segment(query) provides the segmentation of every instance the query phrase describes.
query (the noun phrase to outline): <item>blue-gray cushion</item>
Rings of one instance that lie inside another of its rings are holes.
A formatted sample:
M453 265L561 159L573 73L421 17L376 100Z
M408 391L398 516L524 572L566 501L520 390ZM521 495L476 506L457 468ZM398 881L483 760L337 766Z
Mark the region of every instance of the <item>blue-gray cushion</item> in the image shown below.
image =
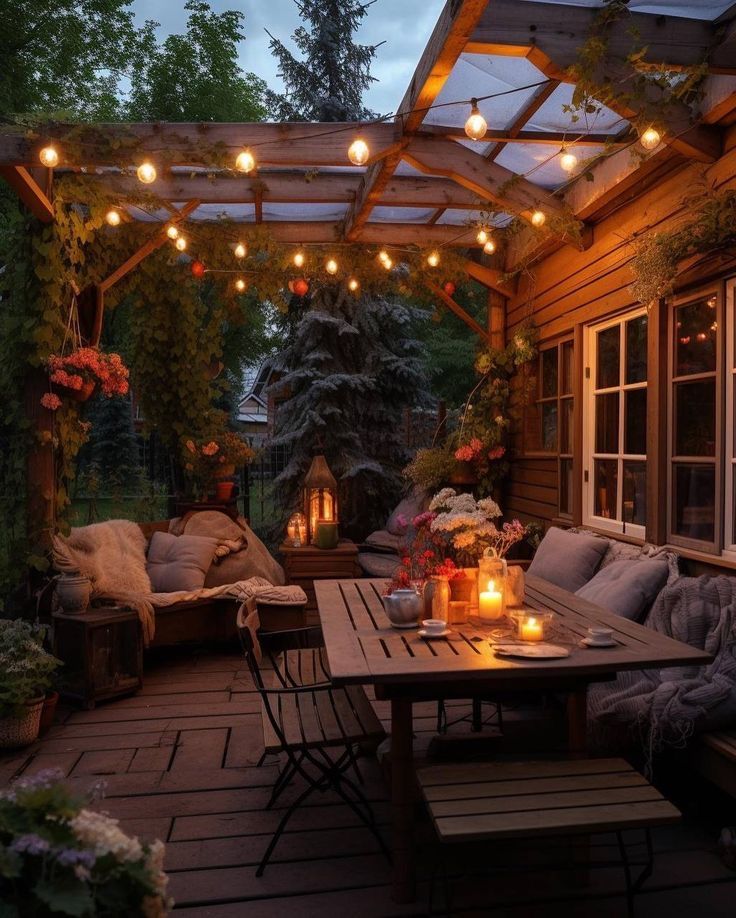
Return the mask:
M538 548L528 570L529 574L540 577L571 592L575 592L593 577L608 546L608 540L578 532L574 533L553 527L548 530Z
M577 595L606 609L628 619L637 620L643 616L667 581L668 575L668 565L666 560L623 560L615 561L602 568L590 581L576 591Z

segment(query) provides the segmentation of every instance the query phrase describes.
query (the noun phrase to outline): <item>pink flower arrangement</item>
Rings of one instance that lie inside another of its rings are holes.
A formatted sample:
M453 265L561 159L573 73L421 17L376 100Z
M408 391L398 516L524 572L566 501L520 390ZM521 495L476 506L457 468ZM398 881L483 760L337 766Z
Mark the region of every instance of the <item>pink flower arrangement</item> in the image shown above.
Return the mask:
M53 393L45 393L40 400L40 404L45 408L51 411L55 411L62 405L60 397Z
M483 450L483 442L478 438L472 438L468 444L462 445L455 451L455 458L459 461L464 461L471 462L479 458Z
M92 382L99 387L104 397L125 396L129 389L129 372L118 353L106 354L93 347L81 347L67 355L51 355L47 362L51 383L72 390L81 390L85 382Z
M255 453L247 443L234 431L226 431L215 438L208 437L198 441L192 438L187 438L182 441L182 459L185 469L191 476L195 491L200 494L207 492L215 479L229 476L227 466L240 467L251 461Z
M506 451L505 447L501 446L497 446L488 452L488 458L492 461L500 459L504 456Z

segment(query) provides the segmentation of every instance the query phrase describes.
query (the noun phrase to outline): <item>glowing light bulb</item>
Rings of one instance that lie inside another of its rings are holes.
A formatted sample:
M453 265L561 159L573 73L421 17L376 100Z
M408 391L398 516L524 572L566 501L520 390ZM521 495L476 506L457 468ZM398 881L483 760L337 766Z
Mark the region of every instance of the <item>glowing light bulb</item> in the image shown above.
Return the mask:
M434 250L427 255L427 263L432 267L437 267L440 261L440 256L438 251Z
M247 253L247 249L245 245L239 242L235 247L234 252L236 258L241 259L245 257Z
M488 241L489 236L488 232L485 228L481 228L478 232L476 238L478 244L483 245Z
M386 261L390 260L389 257L388 252L385 250L381 250L378 254L378 260L385 264Z
M294 255L293 262L296 267L300 268L304 265L305 261L305 254L301 251L297 251Z
M238 292L244 292L246 288L246 283L242 278L238 278L235 282L235 287Z
M563 170L564 171L569 174L573 172L577 167L578 163L578 159L576 155L563 149L560 155L560 165Z
M350 146L348 150L348 157L351 163L357 166L361 166L365 164L369 158L370 152L368 145L362 138L357 138Z
M173 224L169 224L166 229L166 233L169 239L173 240L177 239L179 235L179 231L177 227Z
M489 254L493 254L496 250L496 244L493 239L489 238L484 245L483 248L484 253Z
M235 164L236 169L241 172L248 173L252 171L255 167L255 160L253 155L247 148L238 154Z
M326 261L325 266L325 270L331 275L337 274L338 269L338 265L335 259L331 258Z
M351 278L348 283L349 290L353 292L357 291L360 285L358 280L355 278Z
M113 227L119 226L121 222L121 217L118 211L113 208L106 213L105 219L108 224Z
M43 165L49 168L53 168L58 165L59 160L59 156L57 151L54 147L49 145L41 149L39 155L40 160Z
M393 263L391 259L387 257L382 263L386 270L389 271L393 268Z
M650 151L655 149L660 144L661 140L660 132L653 127L649 127L640 135L640 142L642 146L645 149Z
M157 179L157 173L155 167L151 162L145 161L137 168L137 176L140 181L145 184L151 184Z
M187 246L187 240L183 236L179 236L175 241L175 245L178 251L182 252L186 250Z
M487 131L487 122L479 110L477 100L473 99L471 102L471 112L465 124L464 129L467 136L473 140L481 140L485 135Z
M535 227L540 228L545 224L546 220L546 216L543 211L539 209L535 209L531 217L531 222Z

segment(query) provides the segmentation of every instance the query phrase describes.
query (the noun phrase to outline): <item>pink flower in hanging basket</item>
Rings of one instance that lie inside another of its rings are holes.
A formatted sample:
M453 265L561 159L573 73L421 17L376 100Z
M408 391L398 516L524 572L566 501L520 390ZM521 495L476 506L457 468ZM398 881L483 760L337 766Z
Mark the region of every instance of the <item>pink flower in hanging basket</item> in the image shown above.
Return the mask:
M56 411L61 406L62 402L58 395L51 393L45 393L40 400L40 404L45 408L51 411Z
M491 460L496 460L502 458L505 454L505 447L501 446L498 446L488 452L488 458Z
M202 447L202 451L203 455L210 457L214 456L219 450L219 445L215 441L211 441Z

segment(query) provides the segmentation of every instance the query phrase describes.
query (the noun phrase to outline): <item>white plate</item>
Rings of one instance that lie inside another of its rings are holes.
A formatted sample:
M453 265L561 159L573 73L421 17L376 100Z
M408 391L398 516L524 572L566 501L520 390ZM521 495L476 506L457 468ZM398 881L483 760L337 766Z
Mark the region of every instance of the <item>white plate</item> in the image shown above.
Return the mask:
M542 643L520 644L503 644L493 645L494 653L504 656L524 658L545 659L560 659L568 657L570 652L567 648L557 645Z
M618 646L618 642L614 640L602 641L595 641L587 637L581 640L581 643L590 648L608 648Z
M446 636L451 633L451 628L445 628L445 630L441 632L428 632L423 628L418 630L418 635L425 639L430 639L441 638Z

